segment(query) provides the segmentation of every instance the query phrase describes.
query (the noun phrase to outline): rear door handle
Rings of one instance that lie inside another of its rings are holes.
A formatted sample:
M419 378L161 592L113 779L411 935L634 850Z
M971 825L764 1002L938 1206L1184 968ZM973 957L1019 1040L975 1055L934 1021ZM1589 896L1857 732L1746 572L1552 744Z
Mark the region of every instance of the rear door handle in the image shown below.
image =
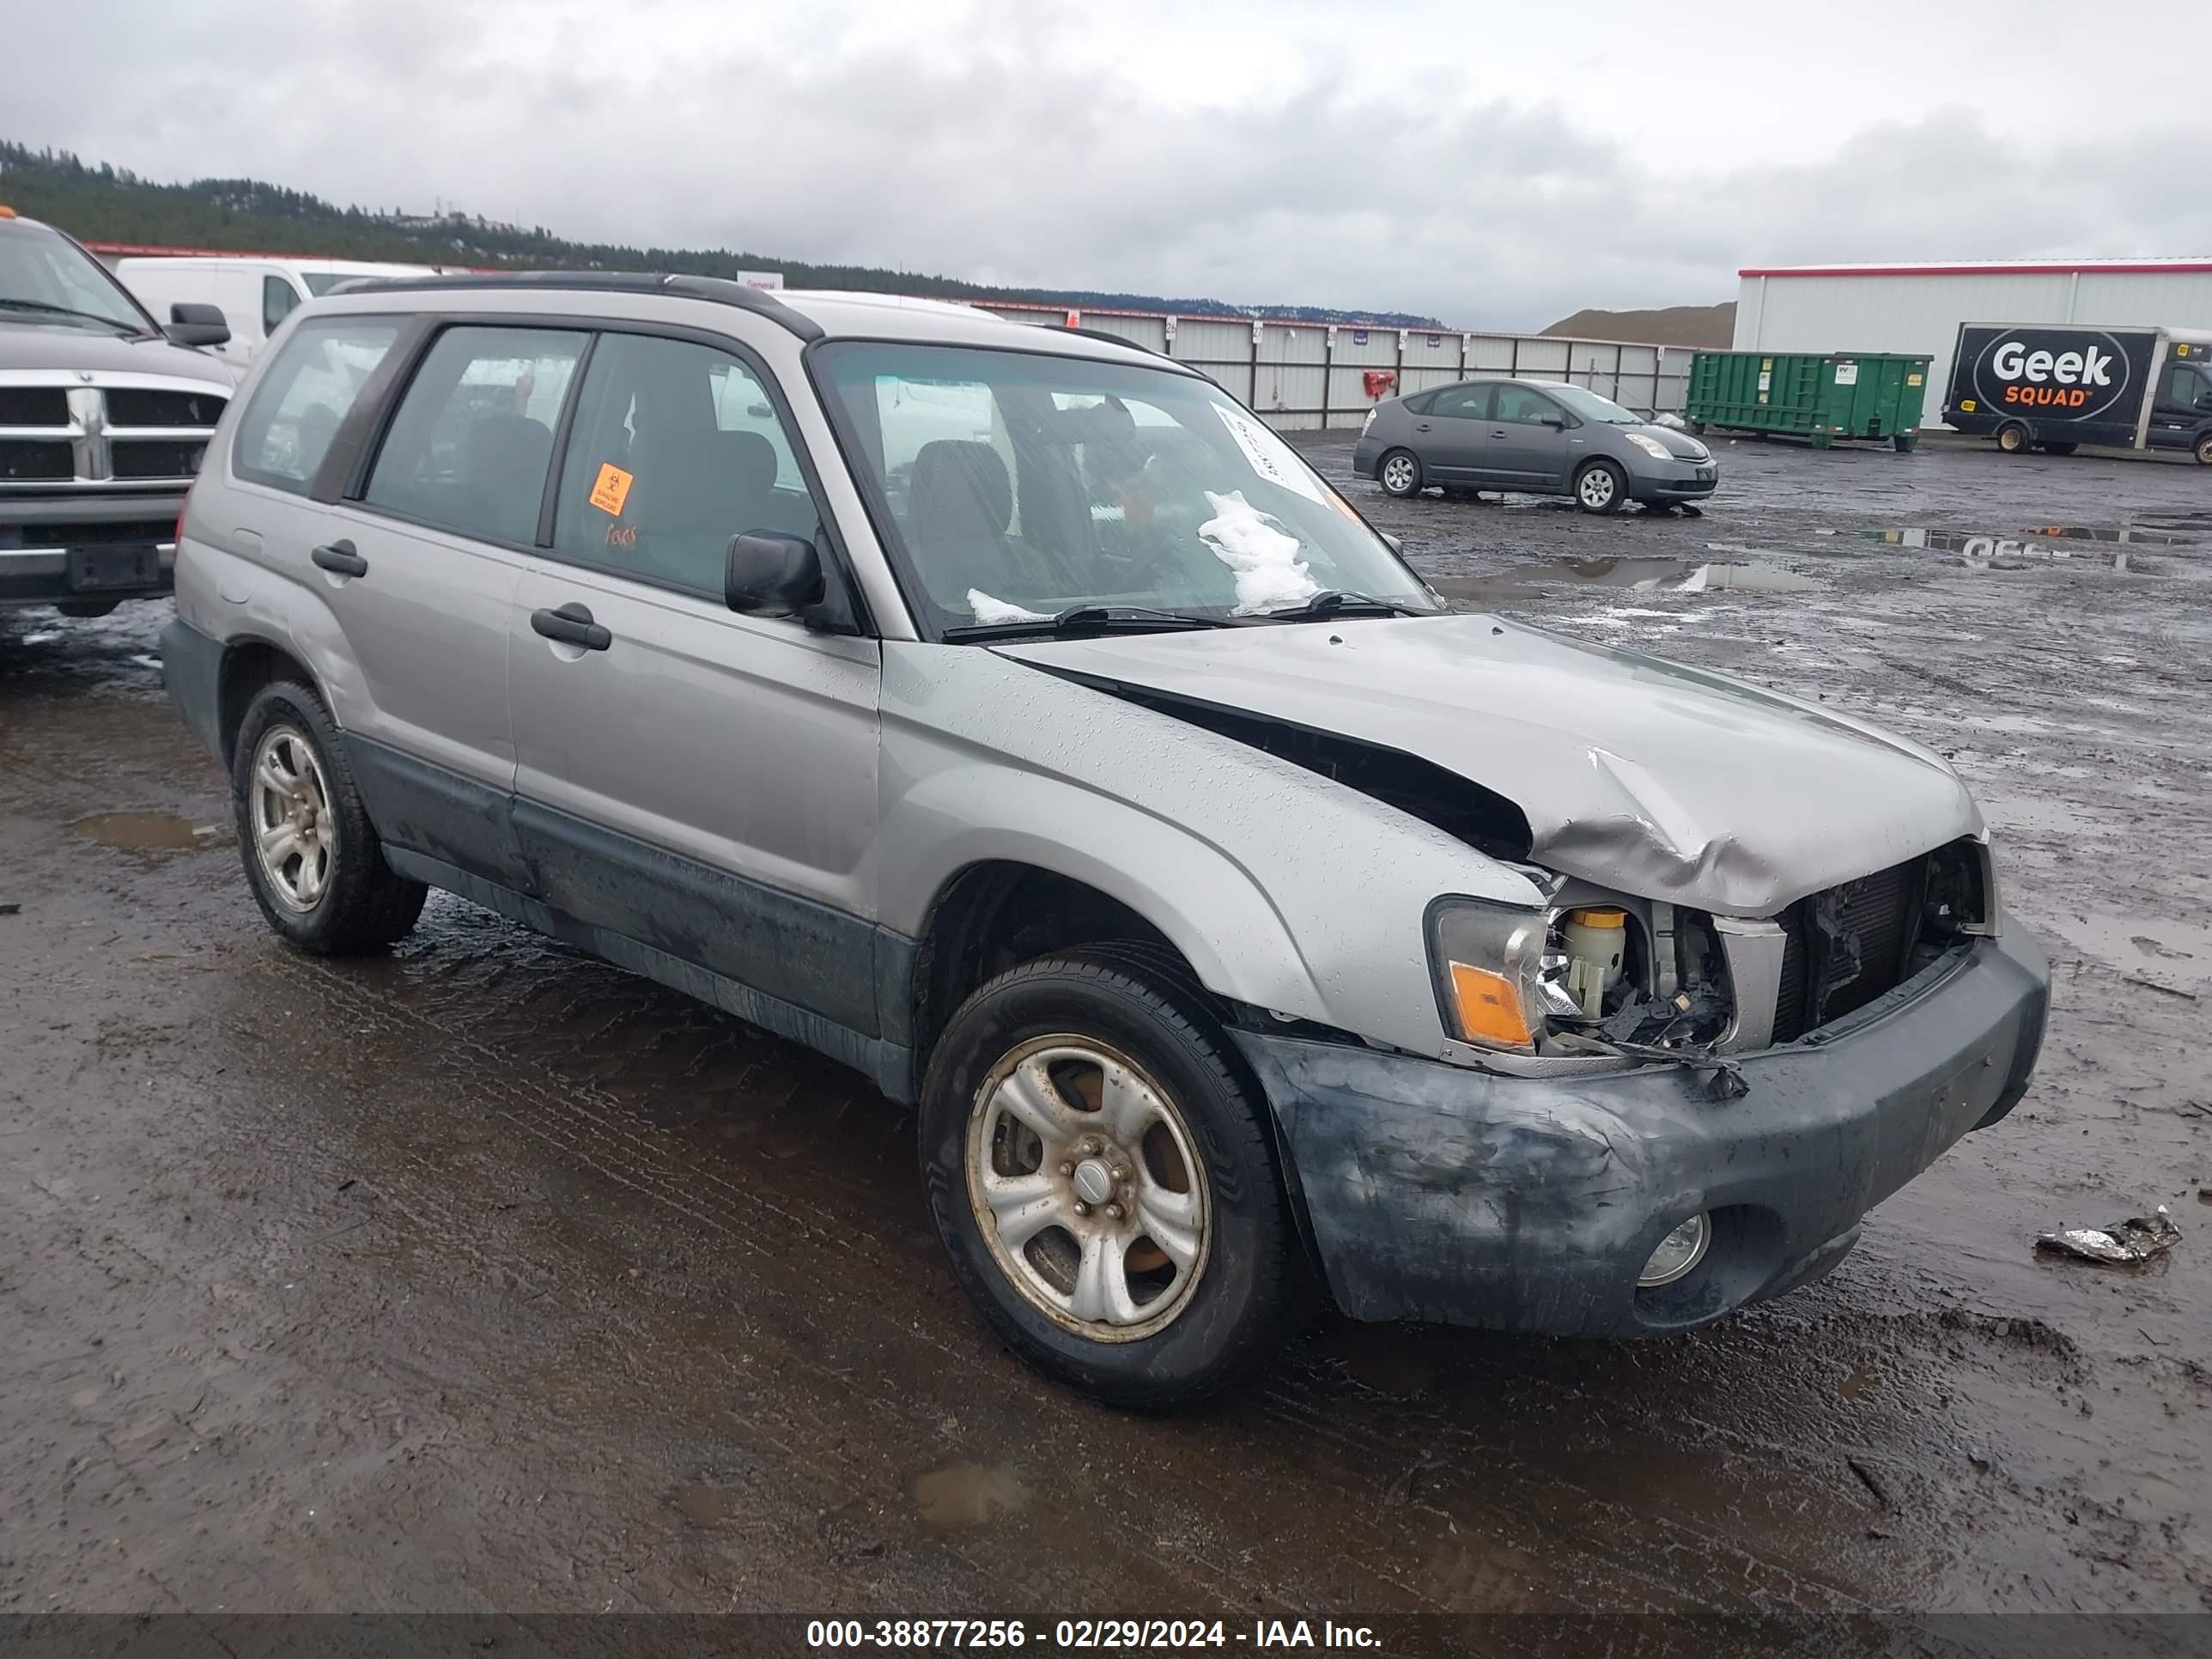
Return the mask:
M368 570L368 562L357 553L350 540L341 540L314 547L310 553L311 561L319 568L335 574L356 578L366 576Z
M1415 430L1426 432L1431 429L1429 422L1422 422L1417 423Z
M1503 429L1493 429L1490 434L1491 438L1494 440L1506 440L1509 436L1508 432Z
M550 640L576 645L592 651L605 651L611 646L612 635L605 627L595 623L589 610L583 604L573 602L556 609L538 609L532 613L532 626L536 633Z

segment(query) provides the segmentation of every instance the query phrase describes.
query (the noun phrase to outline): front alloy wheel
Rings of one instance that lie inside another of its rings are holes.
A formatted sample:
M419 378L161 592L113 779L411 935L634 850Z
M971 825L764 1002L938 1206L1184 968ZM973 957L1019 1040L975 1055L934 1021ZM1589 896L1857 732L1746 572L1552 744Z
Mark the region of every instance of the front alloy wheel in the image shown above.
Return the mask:
M1608 462L1601 460L1589 463L1577 477L1575 489L1577 501L1584 511L1598 514L1611 514L1618 508L1625 495L1625 483L1619 471Z
M1127 1057L1097 1039L1051 1035L1022 1044L1003 1058L983 1084L971 1117L966 1162L969 1199L980 1229L1000 1269L1030 1303L1054 1323L1094 1341L1121 1343L1161 1331L1183 1311L1205 1270L1210 1242L1208 1185L1188 1127L1166 1093Z
M1405 497L1418 493L1422 487L1422 471L1419 460L1409 453L1400 449L1386 457L1378 471L1378 479L1386 493L1395 497Z
M917 1140L933 1216L956 1277L1006 1346L1036 1369L1109 1403L1152 1411L1186 1405L1222 1392L1261 1364L1300 1315L1306 1282L1263 1097L1258 1093L1215 1009L1183 967L1155 945L1103 944L1019 964L976 989L951 1016L934 1046L920 1093Z

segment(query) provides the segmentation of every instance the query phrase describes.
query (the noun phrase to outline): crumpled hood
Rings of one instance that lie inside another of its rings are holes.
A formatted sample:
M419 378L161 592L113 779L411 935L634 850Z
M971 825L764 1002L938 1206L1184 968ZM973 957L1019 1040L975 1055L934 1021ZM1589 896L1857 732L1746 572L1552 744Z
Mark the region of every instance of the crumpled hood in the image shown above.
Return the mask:
M161 337L126 337L83 325L42 324L27 319L24 314L0 313L0 369L73 372L82 370L115 374L167 376L211 386L233 386L238 376L224 361L194 349L179 347Z
M1271 717L1419 756L1509 798L1522 809L1533 830L1532 857L1542 866L1636 895L1733 915L1770 916L1796 899L1982 830L1979 811L1940 756L1849 718L1690 667L1565 640L1489 616L1449 616L1010 643L993 648L1042 668Z

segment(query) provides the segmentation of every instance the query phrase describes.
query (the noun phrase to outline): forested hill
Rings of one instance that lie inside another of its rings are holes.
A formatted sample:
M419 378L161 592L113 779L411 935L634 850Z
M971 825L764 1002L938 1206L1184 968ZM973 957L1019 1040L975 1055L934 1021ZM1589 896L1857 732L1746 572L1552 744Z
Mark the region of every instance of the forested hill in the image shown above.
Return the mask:
M1139 294L994 287L945 276L860 266L823 264L750 251L675 249L574 242L541 227L526 228L454 212L434 216L356 206L342 207L296 190L251 179L208 179L165 185L70 154L0 141L0 200L24 216L53 223L82 240L289 253L419 263L545 269L647 270L732 277L740 270L780 270L790 287L865 289L954 299L1025 301L1060 306L1251 316L1285 321L1340 321L1387 326L1440 326L1433 319L1407 313L1343 311L1288 305L1234 305L1210 298L1169 298Z

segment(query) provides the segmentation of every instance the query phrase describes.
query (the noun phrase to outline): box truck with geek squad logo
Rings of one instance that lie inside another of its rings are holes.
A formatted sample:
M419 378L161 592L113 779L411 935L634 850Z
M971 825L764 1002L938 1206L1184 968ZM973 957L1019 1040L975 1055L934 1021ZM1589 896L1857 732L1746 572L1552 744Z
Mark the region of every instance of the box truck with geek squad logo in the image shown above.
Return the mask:
M1968 324L1961 326L1944 414L1947 422L1965 433L1994 435L2000 448L2013 454L2039 447L2055 454L2070 454L2081 444L2191 452L2199 463L2212 467L2212 332L2063 325L1998 325Z

